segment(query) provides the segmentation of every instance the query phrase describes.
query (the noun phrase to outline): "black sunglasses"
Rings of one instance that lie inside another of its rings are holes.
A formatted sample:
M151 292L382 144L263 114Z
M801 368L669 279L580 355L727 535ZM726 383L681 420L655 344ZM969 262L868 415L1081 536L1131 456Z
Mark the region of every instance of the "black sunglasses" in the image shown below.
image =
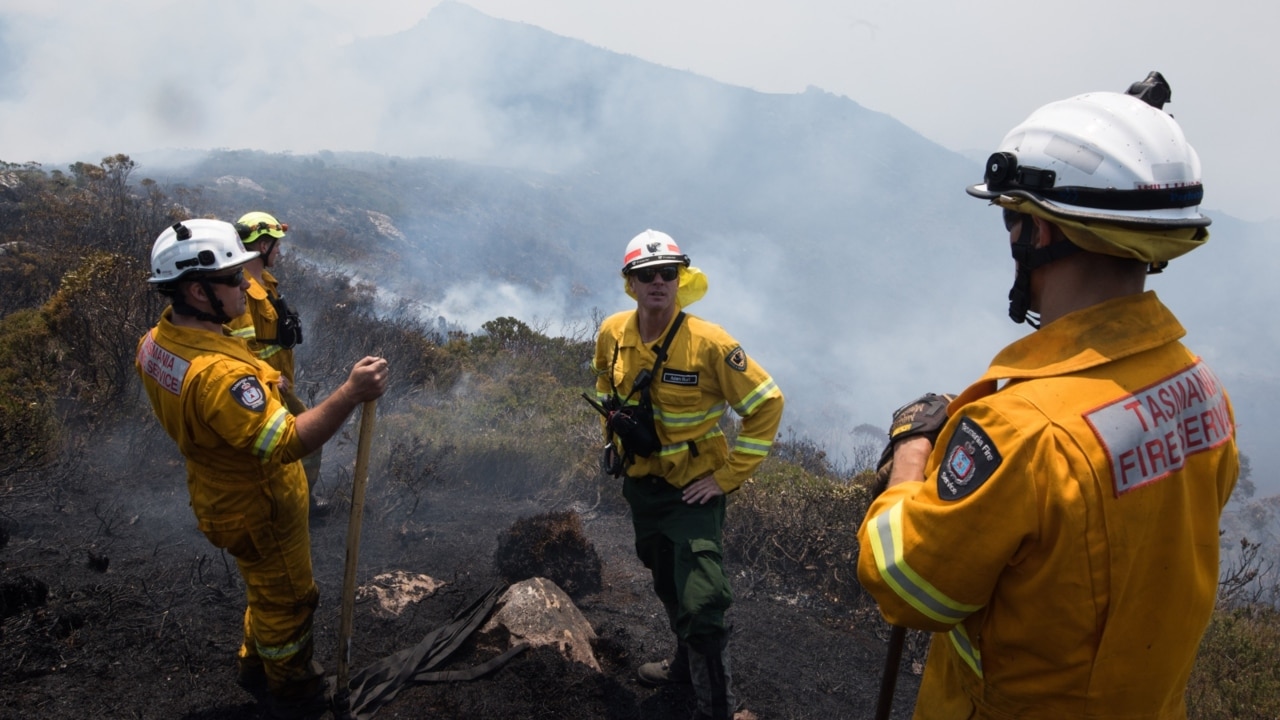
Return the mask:
M203 279L209 282L234 287L238 287L244 283L244 273L242 269L230 275L206 275Z
M1016 225L1026 217L1026 213L1020 213L1007 208L1003 208L1003 221L1007 231L1012 231L1015 225Z
M640 268L633 271L629 274L643 284L647 284L653 281L656 276L660 276L665 282L671 282L677 279L679 272L679 266L673 265L664 265L666 266Z

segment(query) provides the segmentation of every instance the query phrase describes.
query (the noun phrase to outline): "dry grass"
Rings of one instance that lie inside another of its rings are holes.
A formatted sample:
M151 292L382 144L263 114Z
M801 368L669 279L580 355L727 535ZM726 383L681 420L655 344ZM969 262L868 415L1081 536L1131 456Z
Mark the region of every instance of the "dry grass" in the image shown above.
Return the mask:
M859 547L857 532L872 497L866 485L812 473L796 464L769 458L757 474L756 479L733 496L725 531L725 544L733 562L746 567L760 589L807 604L856 607L869 601L857 580L856 570Z
M1187 696L1189 717L1195 720L1273 720L1280 717L1280 621L1280 611L1264 605L1234 609L1220 609L1214 615L1204 637L1188 686Z

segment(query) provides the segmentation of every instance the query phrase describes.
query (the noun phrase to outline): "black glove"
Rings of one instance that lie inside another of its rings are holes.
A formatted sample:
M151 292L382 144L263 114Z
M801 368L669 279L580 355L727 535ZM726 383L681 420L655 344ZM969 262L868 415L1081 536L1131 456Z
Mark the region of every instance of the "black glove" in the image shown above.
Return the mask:
M948 420L947 408L957 395L928 393L923 396L901 407L894 412L890 426L888 443L882 452L876 471L876 481L873 487L873 497L879 495L887 486L892 467L894 449L898 441L917 436L927 437L931 443L936 443L939 432Z

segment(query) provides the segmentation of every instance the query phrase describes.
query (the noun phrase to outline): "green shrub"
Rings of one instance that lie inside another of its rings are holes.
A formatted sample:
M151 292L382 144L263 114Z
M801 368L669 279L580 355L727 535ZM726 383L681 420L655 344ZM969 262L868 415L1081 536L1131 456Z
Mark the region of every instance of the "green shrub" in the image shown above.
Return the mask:
M134 357L139 339L154 323L164 305L145 281L148 269L137 259L104 252L89 252L78 266L63 275L58 290L43 308L44 319L57 339L61 356L61 374L66 380L59 392L63 397L79 401L82 419L108 421L114 416L112 411L122 409L121 396L136 380Z
M1267 605L1216 611L1203 638L1198 656L1189 681L1187 694L1188 716L1194 720L1273 720L1280 716L1280 631L1280 612Z
M40 313L34 309L14 312L0 320L0 436L0 481L18 473L39 468L48 461L57 445L59 426L55 418L52 395L53 383L61 377L54 342Z
M859 549L857 532L871 500L869 490L861 484L842 482L831 476L814 474L800 465L771 457L762 464L753 481L733 495L725 531L725 545L732 561L750 568L769 591L824 604L842 604L853 610L869 601L857 580L856 568Z

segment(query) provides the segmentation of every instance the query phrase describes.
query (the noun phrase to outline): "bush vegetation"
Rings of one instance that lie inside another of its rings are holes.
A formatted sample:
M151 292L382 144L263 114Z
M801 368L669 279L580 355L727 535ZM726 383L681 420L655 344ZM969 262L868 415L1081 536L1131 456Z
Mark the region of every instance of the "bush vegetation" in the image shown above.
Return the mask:
M385 520L410 524L429 490L463 488L534 500L551 512L585 508L620 512L624 506L615 482L598 471L599 419L579 395L592 386L589 361L594 327L570 328L557 337L512 317L494 318L473 334L426 323L405 306L387 303L371 285L286 254L279 273L308 333L298 351L298 394L312 405L343 380L355 359L370 353L389 358L394 382L378 408L381 422L372 465L394 488L395 503L379 511ZM82 447L110 435L119 423L149 417L132 364L138 338L156 321L163 304L145 283L150 242L165 225L192 216L236 217L252 208L201 188L163 187L148 180L132 181L133 162L119 154L94 165L78 163L65 172L0 163L0 409L0 491L16 492L66 476L65 464ZM852 621L882 624L856 579L857 531L870 501L869 474L833 466L820 447L787 431L753 481L733 497L726 533L727 550L748 591L760 591ZM1187 695L1192 718L1280 717L1280 622L1270 567L1256 545L1246 542L1225 573L1221 602L1206 635ZM352 236L343 219L360 214L335 194L331 212L310 223L307 240L319 255L338 257ZM378 209L394 213L394 203L384 199ZM737 427L728 418L723 429L731 436ZM922 639L910 651L922 654Z

